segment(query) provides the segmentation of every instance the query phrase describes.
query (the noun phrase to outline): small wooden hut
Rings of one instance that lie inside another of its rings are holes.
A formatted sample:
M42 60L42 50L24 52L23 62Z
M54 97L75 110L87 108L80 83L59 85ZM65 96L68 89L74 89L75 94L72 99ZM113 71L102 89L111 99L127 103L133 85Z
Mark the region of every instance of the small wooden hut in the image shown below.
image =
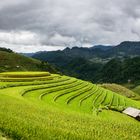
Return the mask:
M130 107L126 108L123 112L123 113L128 115L140 121L140 110L132 107Z

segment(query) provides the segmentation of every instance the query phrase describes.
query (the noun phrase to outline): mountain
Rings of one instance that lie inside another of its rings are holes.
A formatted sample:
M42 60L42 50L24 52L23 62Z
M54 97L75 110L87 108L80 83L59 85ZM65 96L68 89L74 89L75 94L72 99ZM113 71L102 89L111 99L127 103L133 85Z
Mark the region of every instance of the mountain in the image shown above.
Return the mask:
M56 51L52 51L46 52L35 53L32 57L43 61L48 61L52 62L52 61L57 59L61 59L65 61L64 59L78 57L82 57L86 59L91 59L97 57L105 57L106 55L103 50L98 49L90 50L92 49L81 47L74 47L72 48L67 48L61 51L60 50Z
M20 54L28 57L31 57L35 54L33 53L20 53Z
M36 53L33 57L34 58L51 63L53 65L58 68L58 70L67 75L76 77L81 79L90 81L95 82L105 82L126 83L129 79L134 82L138 81L139 79L139 75L140 71L139 69L140 65L139 64L140 58L136 56L140 56L140 42L135 42L125 41L116 46L105 46L105 50L103 45L101 45L89 48L81 48L76 46L72 48L67 48L61 51L57 51L45 52Z
M9 71L49 71L55 73L56 71L51 65L46 62L42 62L39 60L37 60L32 58L26 57L24 56L13 52L12 50L4 48L0 48L0 72Z
M48 51L38 51L40 52L32 53L34 52L30 53L19 53L22 55L29 57L31 57L36 54L44 52L42 53L46 53Z
M113 47L114 46L106 46L100 45L89 48L79 47L76 46L72 48L67 48L61 51L59 49L58 51L42 52L35 53L32 57L40 60L52 62L53 61L56 59L57 59L61 58L62 60L67 57L73 58L74 57L82 57L89 60L94 58L98 58L105 59L117 57L121 58L125 57L129 57L138 56L140 55L140 42L134 42L127 41L120 43L120 44Z
M95 49L100 49L104 51L111 49L112 49L113 46L101 45L96 45L90 48L90 49L94 50Z
M136 42L126 41L124 42L123 42L116 46L111 49L109 49L107 53L109 57L126 57L135 56L139 56L140 54L140 42Z

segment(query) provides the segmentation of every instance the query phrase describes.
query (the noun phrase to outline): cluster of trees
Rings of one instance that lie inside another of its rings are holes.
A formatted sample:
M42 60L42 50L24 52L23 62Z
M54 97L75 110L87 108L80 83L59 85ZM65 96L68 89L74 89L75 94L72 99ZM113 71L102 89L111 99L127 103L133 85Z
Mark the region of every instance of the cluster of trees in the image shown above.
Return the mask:
M8 49L6 48L0 47L0 51L3 51L11 53L14 52L10 49Z
M105 65L103 67L101 71L102 76L102 80L103 82L116 83L122 83L131 82L135 82L140 80L140 57L136 57L132 58L127 58L122 61L119 59L113 59L110 61Z
M63 73L63 74L71 76L85 80L90 81L92 81L93 82L98 80L98 74L101 68L102 68L102 64L98 63L94 63L89 61L89 60L79 57L80 58L74 58L69 61L66 63L62 65L58 65L58 62L56 67L60 69L57 69Z
M84 58L78 57L80 58L74 58L69 61L67 61L67 63L60 64L58 63L53 63L57 68L60 71L64 74L71 76L72 76L85 80L98 83L123 83L132 82L134 83L139 81L140 79L140 57L128 58L122 60L118 58L111 59L108 63L105 64L101 63L95 63L88 60Z

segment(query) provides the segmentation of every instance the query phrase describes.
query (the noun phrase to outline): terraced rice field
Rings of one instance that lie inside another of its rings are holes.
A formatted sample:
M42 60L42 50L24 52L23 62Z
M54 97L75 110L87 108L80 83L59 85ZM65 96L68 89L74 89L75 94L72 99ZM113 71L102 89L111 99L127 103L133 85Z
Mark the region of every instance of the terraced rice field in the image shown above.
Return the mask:
M40 139L94 139L113 138L105 130L103 134L107 133L109 136L103 137L101 134L99 138L98 135L93 133L92 126L88 128L88 126L82 126L86 123L79 122L84 118L88 125L95 124L90 119L96 120L96 123L102 122L106 124L108 122L108 118L112 118L110 122L110 127L108 124L108 129L111 129L114 124L118 120L124 120L122 122L127 118L132 128L133 124L138 125L138 126L133 133L135 133L134 138L138 139L140 134L136 133L140 130L140 124L135 120L129 117L118 112L129 106L140 108L140 102L128 98L111 91L98 86L89 82L84 81L74 78L66 76L62 76L55 74L51 74L47 72L23 72L25 73L17 72L11 73L1 73L0 77L0 131L16 139L39 139L40 135L41 137ZM77 126L77 132L75 128L72 130L69 123L73 123L71 125ZM123 129L123 122L120 126L120 130ZM73 122L76 118L80 118L77 122ZM22 124L21 126L17 125L18 121ZM121 135L116 134L116 139ZM33 122L33 118L38 122ZM98 125L99 129L103 126ZM118 116L118 118L113 118L114 116ZM60 131L55 133L54 130ZM11 121L18 119L12 123ZM48 132L45 132L47 128ZM126 138L123 135L122 138ZM9 108L11 110L8 112ZM59 118L55 115L57 114ZM39 126L39 121L41 125ZM14 128L11 126L14 125ZM23 133L20 131L24 131ZM62 122L61 126L60 123ZM60 122L57 122L59 120ZM87 121L90 120L90 122ZM45 127L48 126L48 128ZM130 136L133 137L133 135Z

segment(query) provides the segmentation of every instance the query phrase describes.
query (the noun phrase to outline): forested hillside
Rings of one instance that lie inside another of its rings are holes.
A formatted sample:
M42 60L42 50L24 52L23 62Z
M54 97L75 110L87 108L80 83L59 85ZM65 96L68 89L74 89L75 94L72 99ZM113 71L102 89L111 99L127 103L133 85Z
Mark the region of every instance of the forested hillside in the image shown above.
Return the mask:
M119 58L115 58L104 64L104 63L90 61L84 58L78 57L73 58L67 57L64 59L60 57L59 57L55 60L49 62L56 67L60 71L64 74L71 76L72 76L85 80L100 83L105 83L103 82L112 83L125 83L130 82L135 83L139 82L140 78L140 57L128 58L124 58L123 60Z

